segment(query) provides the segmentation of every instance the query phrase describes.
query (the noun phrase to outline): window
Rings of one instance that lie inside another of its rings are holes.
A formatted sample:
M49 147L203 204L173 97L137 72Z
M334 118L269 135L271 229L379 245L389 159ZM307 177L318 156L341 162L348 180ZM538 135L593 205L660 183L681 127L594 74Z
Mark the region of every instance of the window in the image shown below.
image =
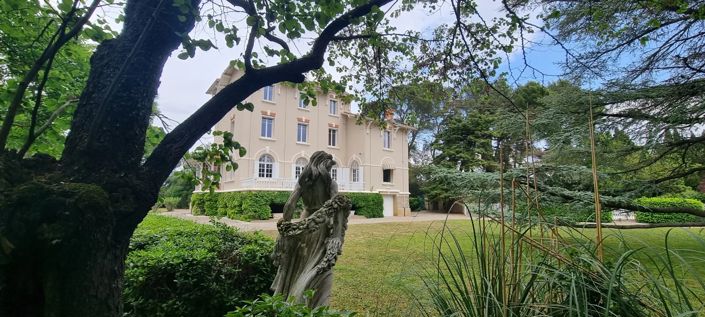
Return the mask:
M306 103L305 102L305 95L300 93L299 100L298 108L305 109L308 107Z
M329 128L328 133L328 146L335 147L337 147L337 129Z
M386 183L392 183L393 175L393 169L383 169L383 182Z
M309 142L307 140L308 124L298 123L297 126L297 142L301 143L305 143Z
M258 177L263 178L272 178L273 176L274 159L270 155L266 154L264 154L259 158L258 163Z
M383 147L386 149L390 149L391 147L391 135L390 131L385 130L384 132L383 130Z
M337 181L338 179L337 174L338 176L338 169L334 167L331 170L331 177L333 181Z
M360 172L359 165L357 161L353 161L353 162L351 165L351 179L353 183L361 182L360 181Z
M295 179L298 179L303 171L304 168L307 164L308 163L306 159L304 158L298 158L295 162L295 169L294 173Z
M268 138L272 138L273 132L273 124L274 118L268 117L262 117L261 126L261 137Z
M329 103L329 114L333 115L337 115L337 101L335 100L330 100Z
M270 86L265 86L263 89L263 100L269 101L273 101L274 91L274 86L272 85L268 85Z

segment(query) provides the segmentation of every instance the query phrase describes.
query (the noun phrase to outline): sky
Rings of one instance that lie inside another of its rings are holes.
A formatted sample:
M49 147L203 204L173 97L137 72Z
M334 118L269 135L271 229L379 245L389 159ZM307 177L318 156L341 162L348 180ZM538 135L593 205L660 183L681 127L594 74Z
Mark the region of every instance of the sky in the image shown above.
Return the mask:
M241 47L228 48L204 26L197 26L192 34L192 38L205 38L212 39L218 48L204 52L199 50L194 58L183 60L176 58L180 50L175 51L166 63L163 71L156 101L162 113L175 121L180 122L184 120L211 97L205 93L207 89L223 72L231 60L238 58L242 49ZM394 20L394 25L398 27L400 31L409 30L420 31L427 34L440 24L453 22L452 9L447 4L432 13L419 9L404 13ZM537 47L529 52L527 58L532 61L532 65L549 73L558 73L559 69L555 66L555 62L559 60L561 55L555 52L555 48L543 48ZM519 84L528 80L537 80L546 83L556 79L527 71L521 72L522 66L520 52L516 51L510 57L509 62L502 65L500 71L510 72ZM501 2L478 0L478 11L487 20L505 14L500 11ZM295 46L302 52L306 50L307 43L303 41L298 41ZM246 42L242 40L240 47ZM390 7L382 7L383 10Z

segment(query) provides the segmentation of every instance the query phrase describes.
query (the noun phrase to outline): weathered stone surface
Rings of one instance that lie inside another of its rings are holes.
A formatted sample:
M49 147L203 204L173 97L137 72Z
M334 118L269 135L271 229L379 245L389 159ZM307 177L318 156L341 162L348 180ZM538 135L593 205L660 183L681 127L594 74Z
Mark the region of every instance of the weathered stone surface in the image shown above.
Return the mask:
M279 237L273 255L274 262L279 268L272 286L275 294L281 294L288 298L293 297L298 303L306 303L312 307L327 305L331 294L332 282L332 268L341 252L351 205L349 198L338 194L337 185L331 178L330 172L335 163L331 155L319 150L313 154L309 163L304 169L294 190L284 208L283 218L278 224ZM298 199L302 199L304 208L298 221L291 221ZM303 294L308 289L315 290L314 296L307 300Z

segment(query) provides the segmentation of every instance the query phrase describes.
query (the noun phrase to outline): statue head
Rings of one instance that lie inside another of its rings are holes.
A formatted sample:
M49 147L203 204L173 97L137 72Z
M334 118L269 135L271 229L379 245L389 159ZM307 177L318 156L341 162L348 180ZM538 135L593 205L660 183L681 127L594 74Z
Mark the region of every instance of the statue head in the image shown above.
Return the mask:
M332 179L330 173L332 167L336 164L331 155L323 151L316 151L311 157L309 163L304 168L299 178L298 184L302 187L310 187L317 183L319 180L326 186L330 186Z

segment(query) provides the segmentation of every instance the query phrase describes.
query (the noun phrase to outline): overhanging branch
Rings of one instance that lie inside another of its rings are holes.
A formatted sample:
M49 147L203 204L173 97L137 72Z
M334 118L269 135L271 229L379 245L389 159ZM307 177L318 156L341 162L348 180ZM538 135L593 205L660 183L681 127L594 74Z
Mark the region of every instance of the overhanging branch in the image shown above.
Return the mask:
M680 207L676 208L670 207L649 207L636 204L634 202L624 199L601 195L600 199L603 206L616 209L622 209L634 211L671 214L674 213L685 213L701 217L705 217L705 210L692 208L684 208ZM580 192L572 191L561 188L552 187L543 185L538 185L539 190L544 193L571 201L578 201L593 202L593 194L589 192Z
M287 63L260 69L253 69L247 72L239 79L225 87L187 119L166 135L164 139L155 149L142 167L142 178L154 188L158 188L191 146L237 104L262 87L283 81L298 82L303 82L305 78L304 73L322 67L326 50L336 34L351 24L357 19L366 15L375 7L383 6L393 0L374 0L357 7L343 14L327 25L313 44L309 53L298 59ZM230 3L244 4L243 1L229 0Z

